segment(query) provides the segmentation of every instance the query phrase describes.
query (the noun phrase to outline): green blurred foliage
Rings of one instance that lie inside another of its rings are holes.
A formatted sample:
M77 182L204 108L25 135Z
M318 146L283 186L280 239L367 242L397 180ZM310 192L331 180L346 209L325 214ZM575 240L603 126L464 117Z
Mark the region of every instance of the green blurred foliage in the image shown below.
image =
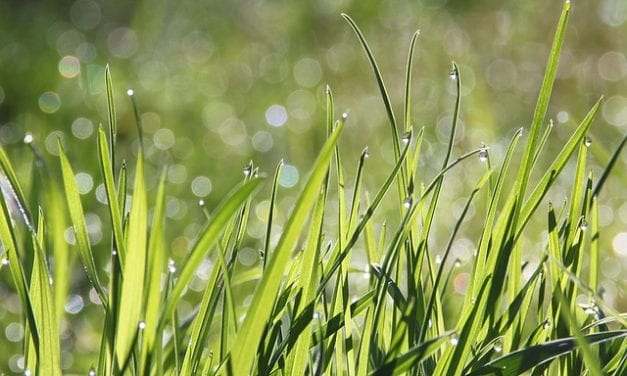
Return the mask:
M0 0L0 140L28 182L32 154L21 141L30 132L52 171L58 170L56 140L60 137L83 183L86 209L91 213L92 241L106 250L108 223L104 203L95 152L95 129L107 123L103 73L106 63L112 68L119 122L120 158L133 159L138 147L137 130L127 88L133 88L145 134L147 185L154 189L160 169L166 165L169 173L168 232L173 258L182 258L204 218L196 202L201 199L211 208L241 177L242 168L251 159L268 175L282 158L288 165L279 212L287 212L292 204L289 188L304 178L324 139L324 91L327 84L333 91L338 113L350 113L342 144L347 164L356 163L360 151L368 145L372 159L366 182L379 180L392 165L392 145L384 109L370 68L353 34L339 14L345 11L362 27L379 63L397 111L401 113L407 44L414 30L421 29L415 60L412 122L416 128L426 127L423 165L426 182L440 165L450 125L454 88L448 76L451 59L460 64L463 87L462 122L456 145L457 154L488 144L494 162L502 159L505 144L517 129L529 124L562 1L429 0L365 1L348 0L118 1L87 0L43 2ZM610 152L627 130L627 45L627 3L621 0L575 1L549 114L556 122L552 142L561 145L597 98L606 95L602 115L593 126L592 170L597 177ZM627 270L627 194L624 156L601 199L604 255L601 262L607 299L625 311L625 281L620 278ZM468 191L465 183L474 184L483 168L479 163L458 170L450 177L458 188L443 192L449 207L440 208L443 218L432 243L435 250L443 244L454 221L445 218L460 211ZM0 337L0 370L16 369L19 342L6 341L11 321L19 321L19 304L6 283L0 284ZM84 320L65 337L66 362L75 370L81 353L93 353L100 323ZM77 272L72 287L85 302L84 317L98 312L98 307L90 303L84 277ZM254 206L253 215L261 224L267 212L267 200ZM473 238L462 237L458 246L460 255L472 252ZM524 240L529 248L542 249L544 233ZM561 204L571 187L549 194L551 200ZM251 224L253 239L261 237L263 226ZM8 269L1 268L2 281L9 281Z

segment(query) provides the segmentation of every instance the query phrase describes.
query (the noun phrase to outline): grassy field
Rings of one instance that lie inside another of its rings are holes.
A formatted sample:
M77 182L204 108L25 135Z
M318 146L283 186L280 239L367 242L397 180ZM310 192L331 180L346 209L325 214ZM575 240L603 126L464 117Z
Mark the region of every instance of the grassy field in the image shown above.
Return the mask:
M464 71L453 62L449 74L452 93L450 116L440 160L425 157L426 129L414 127L412 91L414 56L419 33L413 35L408 49L402 103L391 100L374 56L360 28L350 16L343 15L375 77L387 122L392 168L374 171L367 147L359 155L343 148L342 140L353 136L347 125L353 114L337 111L331 86L325 90L324 139L296 195L287 195L286 188L295 185L293 167L281 161L274 171L265 172L253 161L230 176L210 178L236 182L215 206L201 200L189 216L203 217L204 224L183 229L192 240L180 254L171 245L184 235L169 232L168 211L173 204L168 198L170 166L149 160L142 120L133 91L124 99L135 110L135 152L120 154L116 90L109 65L103 73L108 120L97 129L90 155L79 155L71 142L55 140L58 159L43 158L38 142L29 134L23 139L29 165L0 149L0 166L3 172L0 206L1 273L7 276L21 325L4 329L17 355L1 360L15 365L4 371L33 374L226 375L404 375L627 375L627 316L606 302L601 284L601 232L599 201L622 160L620 155L627 138L617 142L600 174L591 173L588 161L592 140L588 133L601 109L603 96L581 114L564 141L556 137L547 115L568 23L571 2L565 2L557 24L544 74L530 124L513 133L501 156L485 144L462 150L455 145L463 104ZM100 196L83 196L84 182L75 167L83 158L99 165ZM83 208L96 204L86 200L101 200L107 208L100 247L94 247L93 217ZM85 303L75 291L88 287L90 321L74 321L69 313ZM567 201L550 202L552 189L567 180ZM458 242L461 233L470 245L462 253ZM450 210L451 191L459 210ZM541 245L525 240L542 235ZM458 170L469 180L460 185ZM433 242L435 231L446 242ZM75 361L64 367L69 352Z

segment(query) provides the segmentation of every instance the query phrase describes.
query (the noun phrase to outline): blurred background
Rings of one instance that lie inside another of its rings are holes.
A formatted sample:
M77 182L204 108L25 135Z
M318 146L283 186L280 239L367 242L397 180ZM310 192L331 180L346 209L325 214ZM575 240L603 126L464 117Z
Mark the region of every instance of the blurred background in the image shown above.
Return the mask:
M1 0L0 5L0 140L27 183L33 154L22 142L28 132L54 174L58 168L56 140L61 139L73 165L86 210L91 241L105 258L109 244L106 200L95 153L95 131L107 123L104 72L107 63L111 66L119 124L120 159L134 160L138 147L137 126L127 89L132 89L143 127L149 189L155 187L161 167L167 166L169 184L167 201L168 245L175 261L182 260L205 217L197 202L202 199L210 210L243 177L242 169L251 159L264 175L271 176L279 160L284 160L276 234L325 138L324 91L328 84L334 95L337 118L343 112L350 114L341 142L349 182L363 147L370 148L365 187L373 194L393 164L392 143L384 109L372 72L358 41L340 13L348 13L362 29L380 66L401 124L407 46L415 29L420 29L414 62L413 127L426 129L420 175L427 184L441 165L450 128L455 87L448 74L453 60L460 66L463 93L461 121L454 152L454 157L486 144L493 163L500 163L507 143L519 127L528 129L554 31L562 6L562 1L427 0L371 2L344 0L119 1L86 0L45 2ZM596 177L627 130L627 2L622 0L572 1L573 8L549 114L555 125L542 165L547 166L598 97L606 95L601 113L591 128L590 169ZM624 275L627 271L627 154L623 154L601 198L603 297L621 312L627 310ZM85 374L95 359L101 322L93 320L100 312L78 267L72 280L63 335L64 366L68 371ZM455 170L447 180L430 249L441 253L454 222L485 166L476 159ZM0 269L0 372L20 372L22 327L18 299L11 287L8 267ZM268 183L253 205L249 244L240 261L250 267L258 263L258 240L263 238L268 206ZM478 228L465 226L453 249L463 266L453 276L458 296L462 296ZM523 239L532 264L545 245L544 214L536 231ZM572 186L572 165L546 200L562 205ZM197 290L201 290L212 264L209 259L197 275ZM399 215L383 208L376 221L388 220L391 230Z

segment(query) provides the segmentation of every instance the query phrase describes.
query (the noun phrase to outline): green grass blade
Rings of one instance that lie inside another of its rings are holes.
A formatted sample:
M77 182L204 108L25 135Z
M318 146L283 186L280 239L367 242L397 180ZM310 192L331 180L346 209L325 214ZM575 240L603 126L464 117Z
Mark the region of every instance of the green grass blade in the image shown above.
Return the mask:
M107 293L105 292L99 279L93 256L92 251L87 232L87 228L82 205L77 187L74 172L59 141L58 147L65 194L70 216L74 230L77 245L80 257L85 269L89 281L96 291L106 310L108 303Z
M219 236L231 218L257 188L262 181L259 179L253 179L239 187L226 197L224 201L220 204L212 216L212 220L202 232L197 242L194 246L180 273L172 291L161 318L161 328L170 317L188 284L205 256L218 240Z
M144 304L144 297L147 249L147 203L143 163L141 152L137 159L132 199L128 223L127 246L127 252L123 263L133 266L122 270L123 277L116 329L115 353L118 365L124 364L130 353L138 331L138 326L142 319Z
M33 268L30 285L30 292L31 302L39 330L39 342L37 361L37 374L54 376L62 374L61 369L61 358L58 326L55 311L54 297L51 285L52 280L48 269L44 249L42 249L44 242L44 227L43 214L41 210L38 217L37 232L32 234L33 246L35 250L33 264Z
M468 376L491 375L496 374L502 376L513 376L518 375L537 366L554 360L561 356L568 354L577 349L577 344L574 337L571 337L548 342L510 353L492 361L470 373ZM627 337L627 330L618 330L586 335L583 337L589 345L599 344L621 338Z
M161 338L161 334L158 330L159 315L162 302L161 291L161 280L166 260L164 241L164 235L162 228L164 224L165 212L165 194L166 170L163 168L157 189L156 202L150 232L150 237L148 245L146 280L146 298L145 319L146 327L143 333L143 341L140 358L140 370L149 374L148 363L148 357L153 351L154 345L160 346L156 339Z
M530 127L529 136L525 151L522 158L515 190L519 196L517 201L522 202L525 194L532 165L533 157L538 147L541 126L544 121L548 107L557 71L560 53L564 39L570 8L570 1L564 1L563 8L554 37L542 83Z
M284 232L277 246L262 278L256 290L243 324L234 343L230 353L233 370L233 374L247 374L251 370L265 324L268 320L281 283L283 275L295 242L299 235L302 226L316 200L316 197L325 178L329 167L329 162L343 127L343 121L338 126L332 133L322 149L302 192L297 200L293 211L285 227Z
M454 333L455 332L447 332L435 338L426 341L412 348L405 353L387 362L370 374L374 376L395 375L402 375L425 359L434 354L443 344L447 342Z
M265 238L263 253L262 258L262 264L264 269L265 269L269 255L272 225L274 217L274 213L276 205L276 197L279 185L279 180L281 172L283 165L283 161L280 161L276 168L273 180L268 215Z
M113 172L115 169L115 157L116 155L115 148L117 133L117 123L115 105L112 83L110 68L108 63L105 68L105 79L107 99L108 110L109 132L110 160Z
M122 216L113 173L113 166L110 159L108 146L103 128L99 126L98 133L98 149L101 172L104 180L104 183L113 231L114 246L113 247L117 254L117 258L120 262L121 268L124 271L125 245L122 220Z
M420 35L420 30L416 30L412 36L408 53L406 68L405 82L404 103L405 128L405 132L409 132L412 126L411 123L411 86L412 82L413 60L417 37Z

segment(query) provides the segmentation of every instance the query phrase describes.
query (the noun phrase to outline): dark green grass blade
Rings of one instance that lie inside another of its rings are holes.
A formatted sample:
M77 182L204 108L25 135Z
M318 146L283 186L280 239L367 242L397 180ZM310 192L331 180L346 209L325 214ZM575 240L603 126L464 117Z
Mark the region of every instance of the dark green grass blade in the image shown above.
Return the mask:
M233 374L248 374L252 367L263 332L265 325L269 318L288 262L295 243L301 231L301 227L315 202L321 186L327 174L330 160L343 127L343 122L339 122L337 128L332 132L320 153L309 178L305 184L300 196L296 202L294 209L285 227L284 232L268 264L265 272L257 288L243 324L236 338L230 353L233 370Z
M624 147L627 142L627 135L625 135L618 146L614 151L609 161L597 183L595 187L593 192L593 196L598 196L608 177L610 173L614 167Z
M561 356L568 354L577 349L576 339L573 337L553 341L510 353L491 362L471 372L468 376L488 375L511 376L518 375L539 365L552 361ZM600 344L609 341L626 337L627 335L627 330L618 330L586 335L584 338L590 345Z
M88 279L98 294L100 299L103 303L106 310L108 306L108 300L107 295L98 277L97 270L94 260L88 236L83 209L76 183L74 172L59 141L58 147L65 194L70 216L74 230L77 245L80 257L85 269Z

